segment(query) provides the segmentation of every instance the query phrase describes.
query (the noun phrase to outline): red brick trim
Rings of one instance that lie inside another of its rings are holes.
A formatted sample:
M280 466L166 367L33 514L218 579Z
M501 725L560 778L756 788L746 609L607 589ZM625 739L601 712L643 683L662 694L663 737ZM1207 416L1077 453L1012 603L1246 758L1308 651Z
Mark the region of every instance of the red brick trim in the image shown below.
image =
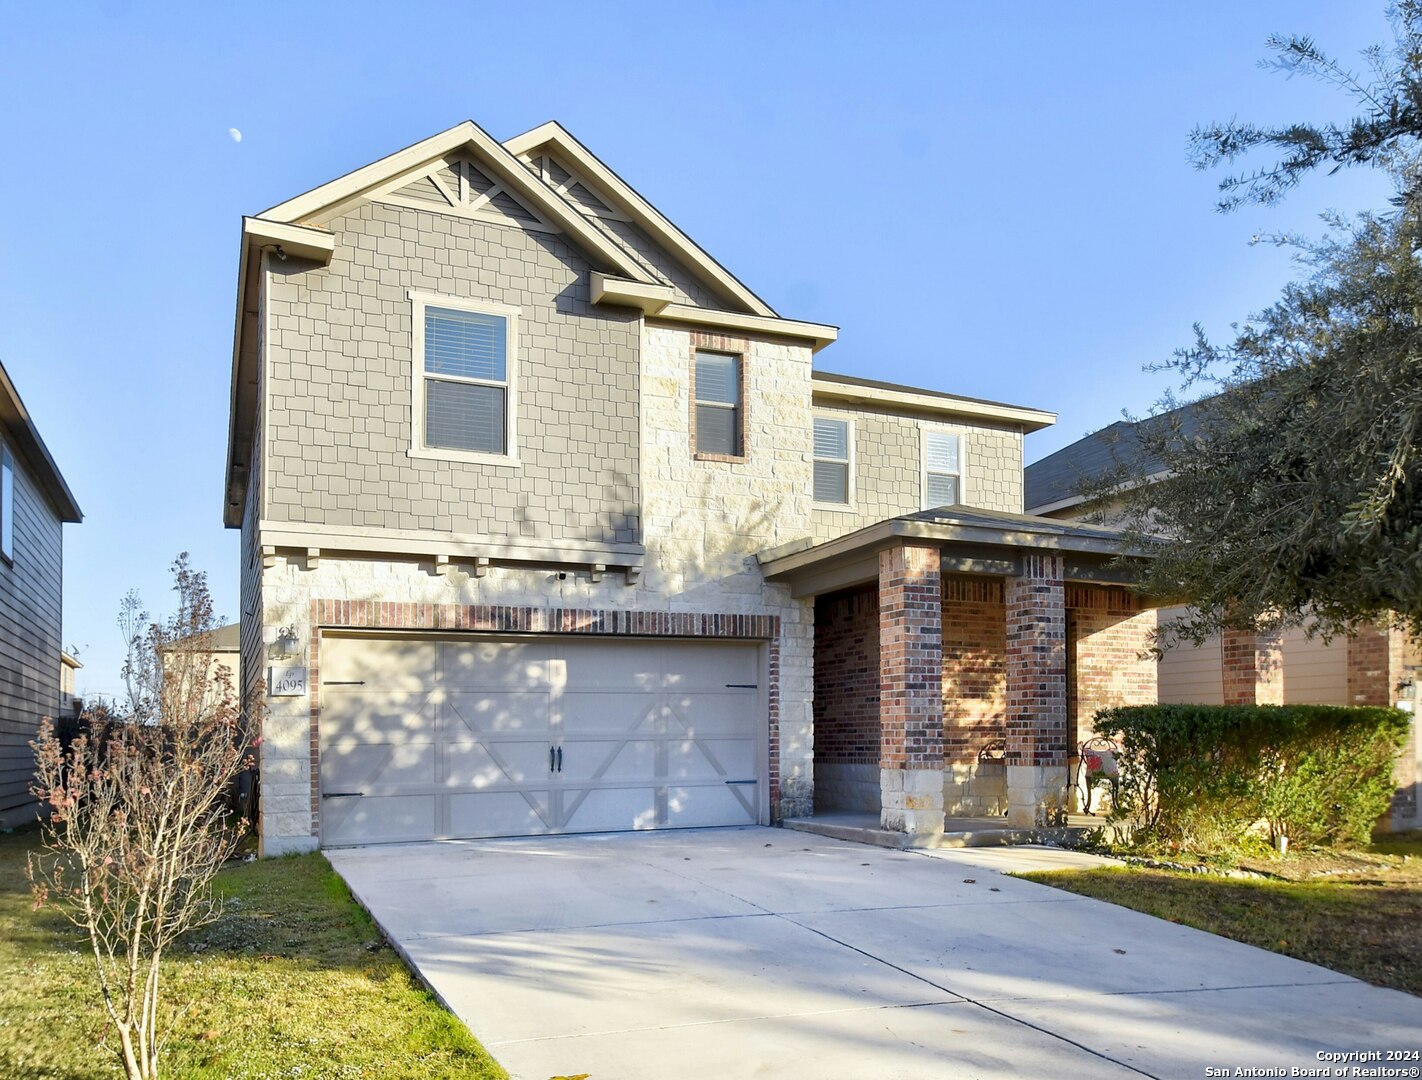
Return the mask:
M704 638L730 640L762 640L768 643L767 669L768 731L768 784L771 821L779 819L780 783L779 729L780 709L780 620L778 616L645 611L521 607L315 599L310 604L311 637L309 642L311 834L319 837L319 776L320 652L323 629L375 629L647 637Z
M750 346L749 339L716 334L693 330L690 334L690 347L688 372L689 400L689 444L693 459L699 461L730 463L745 463L748 459L747 442L750 429L749 400L746 383ZM737 360L737 373L739 393L738 454L728 455L701 452L696 447L696 358L699 350L734 355Z

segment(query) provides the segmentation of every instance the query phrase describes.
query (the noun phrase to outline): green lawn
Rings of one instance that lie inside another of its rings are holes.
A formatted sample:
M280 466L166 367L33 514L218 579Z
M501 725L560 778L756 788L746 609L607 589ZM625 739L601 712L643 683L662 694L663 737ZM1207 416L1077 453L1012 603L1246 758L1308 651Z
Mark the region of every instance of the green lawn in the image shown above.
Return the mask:
M1271 873L1294 880L1247 879L1133 867L1023 873L1022 877L1120 905L1324 966L1376 984L1422 995L1422 832L1393 837L1353 856L1304 853L1267 866Z
M166 1076L207 1078L350 1077L508 1079L462 1024L425 992L388 947L323 857L317 854L234 865L217 879L229 907L221 921L200 931L166 963L166 1002L189 1004L164 1055ZM26 852L34 847L38 833L32 829L0 836L0 1077L76 1080L118 1075L96 993L86 943L52 911L34 911L24 871Z

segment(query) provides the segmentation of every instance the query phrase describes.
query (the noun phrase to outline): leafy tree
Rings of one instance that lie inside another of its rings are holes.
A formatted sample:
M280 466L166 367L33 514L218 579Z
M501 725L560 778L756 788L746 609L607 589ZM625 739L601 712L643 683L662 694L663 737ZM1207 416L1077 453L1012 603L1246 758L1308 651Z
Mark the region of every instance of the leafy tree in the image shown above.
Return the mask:
M1218 164L1265 145L1285 151L1273 167L1225 178L1223 208L1275 201L1306 172L1321 165L1368 164L1388 169L1398 193L1391 209L1347 219L1329 214L1323 240L1278 239L1295 247L1306 274L1271 306L1245 323L1228 344L1215 344L1197 327L1195 344L1162 366L1180 377L1183 391L1215 393L1183 409L1168 394L1157 417L1127 429L1115 469L1092 484L1090 493L1110 502L1132 543L1153 547L1157 556L1143 573L1146 590L1194 605L1194 614L1162 630L1163 647L1181 639L1197 642L1224 627L1263 629L1301 622L1332 636L1363 620L1393 618L1422 633L1422 265L1422 188L1415 182L1422 125L1422 0L1410 0L1394 9L1395 47L1369 50L1370 82L1346 72L1306 38L1275 38L1276 66L1330 80L1367 107L1350 125L1264 127L1235 123L1198 130L1192 140L1198 165Z
M120 719L101 711L86 714L86 729L66 749L47 720L34 746L37 758L36 794L48 809L40 853L30 859L29 872L38 904L52 904L83 933L91 953L102 1007L118 1036L117 1054L129 1080L157 1078L161 1051L174 1017L171 1010L160 1009L164 953L183 933L217 919L222 909L210 890L213 875L234 852L245 823L226 812L227 789L248 758L243 715L226 666L212 663L213 610L204 574L191 569L185 553L173 563L177 610L166 622L151 622L132 594L125 598L120 624L130 636L125 673L130 714Z

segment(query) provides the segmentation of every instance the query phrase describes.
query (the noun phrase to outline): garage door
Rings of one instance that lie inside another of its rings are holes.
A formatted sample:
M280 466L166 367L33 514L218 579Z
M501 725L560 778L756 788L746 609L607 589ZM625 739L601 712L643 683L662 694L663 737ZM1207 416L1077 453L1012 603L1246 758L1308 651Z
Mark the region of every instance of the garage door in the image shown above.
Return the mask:
M765 728L758 647L741 643L533 638L509 640L328 637L322 644L320 719L321 834L326 845L757 823L760 818L762 733Z

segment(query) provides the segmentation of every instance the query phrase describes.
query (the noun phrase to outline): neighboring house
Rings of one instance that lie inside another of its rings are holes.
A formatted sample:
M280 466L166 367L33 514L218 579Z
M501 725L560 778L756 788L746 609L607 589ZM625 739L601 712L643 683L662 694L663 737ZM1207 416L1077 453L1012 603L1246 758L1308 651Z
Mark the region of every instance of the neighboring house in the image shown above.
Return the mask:
M215 688L222 684L223 673L234 694L240 694L244 687L241 665L240 644L240 623L229 623L215 628L208 634L203 646L211 655L207 677L210 685ZM169 657L174 650L185 648L192 639L182 638L160 649L160 656L166 672Z
M82 514L2 364L0 368L0 827L8 828L34 817L38 806L30 791L35 762L29 743L36 737L42 718L54 718L61 706L63 524L82 521Z
M60 653L60 676L58 712L55 717L75 717L82 707L82 703L76 697L75 681L77 670L83 666L79 660L66 651Z
M501 143L467 122L242 222L224 522L242 530L242 671L249 688L268 682L261 757L263 852L398 840L759 823L857 809L913 839L943 831L946 814L1007 811L1017 824L1047 819L1065 803L1071 750L1098 705L1154 699L1154 665L1137 659L1156 620L1118 581L1113 532L1022 515L1022 437L1054 421L1043 411L811 370L836 328L780 316L556 123Z
M1158 690L1160 702L1220 704L1261 703L1279 704L1388 705L1407 700L1422 657L1422 650L1400 630L1363 626L1350 638L1309 638L1303 628L1290 628L1272 639L1234 632L1213 636L1198 646L1182 644L1166 651L1159 665ZM1112 508L1095 503L1085 494L1096 480L1112 471L1118 461L1127 463L1153 483L1169 481L1163 462L1148 458L1132 437L1141 425L1178 424L1182 434L1191 435L1198 427L1197 405L1192 404L1136 422L1116 422L1028 466L1024 474L1027 512L1066 521L1086 518L1112 520ZM1398 765L1399 796L1394 804L1392 825L1396 828L1418 828L1419 746L1415 731ZM1184 608L1161 608L1161 623L1184 613Z

